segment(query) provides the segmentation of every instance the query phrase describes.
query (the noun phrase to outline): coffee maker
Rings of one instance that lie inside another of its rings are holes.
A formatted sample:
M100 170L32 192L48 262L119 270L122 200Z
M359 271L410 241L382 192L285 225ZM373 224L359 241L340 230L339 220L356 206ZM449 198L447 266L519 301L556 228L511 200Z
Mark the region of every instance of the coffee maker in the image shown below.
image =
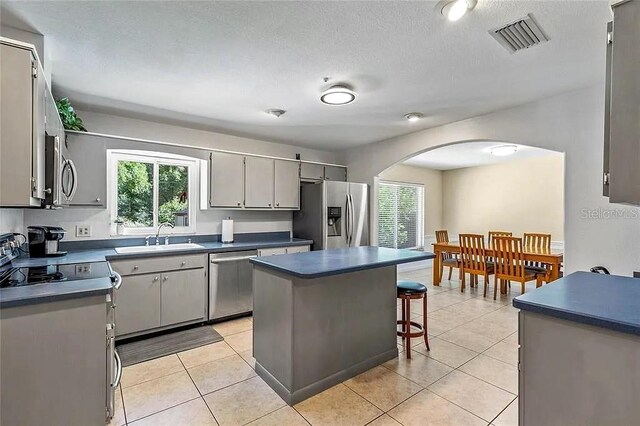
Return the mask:
M66 255L68 252L59 251L59 241L63 239L66 232L63 228L59 227L45 226L29 226L28 230L29 252L31 257L57 257Z

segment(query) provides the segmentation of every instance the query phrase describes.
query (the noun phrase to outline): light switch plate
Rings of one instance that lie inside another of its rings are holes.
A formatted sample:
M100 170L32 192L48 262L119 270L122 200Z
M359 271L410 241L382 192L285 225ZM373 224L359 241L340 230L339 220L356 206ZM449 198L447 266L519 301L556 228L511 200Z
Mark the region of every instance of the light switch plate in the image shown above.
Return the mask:
M89 263L85 264L79 264L75 266L75 270L76 274L90 274L91 272L91 264L87 264Z
M76 237L90 237L92 229L91 226L77 225L76 228Z

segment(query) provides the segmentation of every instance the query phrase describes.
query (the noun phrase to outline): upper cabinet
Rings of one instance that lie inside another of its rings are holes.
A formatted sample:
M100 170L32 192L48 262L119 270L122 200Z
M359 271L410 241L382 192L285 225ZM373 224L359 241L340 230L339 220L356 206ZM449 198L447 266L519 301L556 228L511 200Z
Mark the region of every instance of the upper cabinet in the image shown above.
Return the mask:
M325 165L320 163L301 162L301 180L309 182L315 182L324 180L341 181L347 181L347 168L342 166Z
M96 207L105 208L107 195L107 176L106 139L101 137L78 134L69 134L67 137L67 146L71 158L76 159L75 164L78 182L77 190L69 205L80 207Z
M334 181L347 181L347 168L338 166L328 166L328 165L324 167L324 179Z
M245 208L272 208L274 203L274 160L269 158L247 156L245 159Z
M245 198L244 171L244 156L237 154L218 152L212 152L210 156L210 204L212 207L235 208L243 207Z
M275 208L284 209L293 209L298 210L300 206L300 163L296 161L290 161L274 159L275 171L275 182L274 186L275 194L274 198L275 204Z
M619 2L613 6L614 19L608 28L606 93L605 116L604 183L604 195L609 197L610 202L640 205L640 44L640 1Z
M33 50L27 46L19 43L14 44L7 40L2 40L0 55L1 59L0 64L0 108L2 112L0 122L0 207L40 207L45 195L45 127L47 101L52 102L47 97L49 93L42 68Z
M300 180L299 169L300 165L299 161L277 159L231 153L213 152L210 155L210 179L209 186L210 194L209 206L219 208L266 209L299 210L299 190Z

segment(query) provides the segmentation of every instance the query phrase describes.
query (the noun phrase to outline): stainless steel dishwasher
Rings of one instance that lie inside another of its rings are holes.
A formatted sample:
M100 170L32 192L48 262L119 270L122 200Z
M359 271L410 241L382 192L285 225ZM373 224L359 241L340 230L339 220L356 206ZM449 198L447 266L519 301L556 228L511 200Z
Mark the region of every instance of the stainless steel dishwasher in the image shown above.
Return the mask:
M251 312L253 307L252 266L248 259L258 255L256 250L251 251L244 251L209 254L209 320L218 319L234 315Z

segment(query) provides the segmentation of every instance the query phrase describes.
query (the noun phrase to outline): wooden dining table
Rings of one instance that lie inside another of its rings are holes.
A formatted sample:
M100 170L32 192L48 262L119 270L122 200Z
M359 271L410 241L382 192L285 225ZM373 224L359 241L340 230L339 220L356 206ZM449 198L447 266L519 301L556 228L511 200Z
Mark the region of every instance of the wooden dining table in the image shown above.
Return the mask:
M555 250L550 250L527 247L523 247L524 260L527 262L537 262L549 265L550 271L550 281L558 280L563 260L563 253ZM433 267L433 284L438 287L442 278L441 267L442 257L442 253L459 254L461 251L459 243L455 242L444 242L442 243L433 243L433 250L435 255ZM494 254L492 249L486 247L485 252L487 257L492 257Z

